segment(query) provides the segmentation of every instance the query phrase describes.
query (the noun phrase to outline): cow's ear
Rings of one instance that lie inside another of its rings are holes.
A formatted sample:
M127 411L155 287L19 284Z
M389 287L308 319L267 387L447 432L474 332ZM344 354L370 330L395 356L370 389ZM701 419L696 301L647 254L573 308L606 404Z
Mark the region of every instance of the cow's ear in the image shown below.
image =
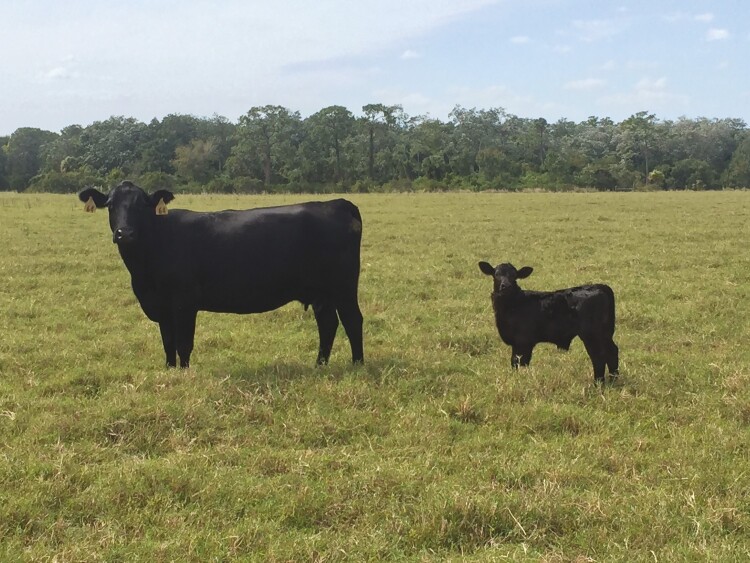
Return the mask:
M84 210L87 212L93 212L98 208L102 208L107 206L108 196L102 193L97 189L93 187L89 187L79 192L78 196L81 201L85 203Z
M522 279L526 278L531 275L532 271L533 273L533 268L531 267L525 266L527 267L523 267L519 270L518 271L517 275L517 279Z
M174 200L174 195L171 191L162 189L155 192L150 196L151 201L157 215L167 215L168 213L167 204Z
M485 274L490 276L494 276L494 269L491 264L485 261L479 261L478 265L481 271Z

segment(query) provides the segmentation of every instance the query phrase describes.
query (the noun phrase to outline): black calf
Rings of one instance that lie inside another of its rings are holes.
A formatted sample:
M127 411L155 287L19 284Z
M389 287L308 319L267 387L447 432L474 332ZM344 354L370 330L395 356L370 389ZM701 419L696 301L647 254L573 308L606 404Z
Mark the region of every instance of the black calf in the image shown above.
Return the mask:
M532 273L533 267L524 267L519 270L509 263L493 267L485 261L479 263L480 270L494 279L494 289L491 295L497 329L502 340L512 347L511 366L516 367L529 365L534 347L541 342L553 343L563 350L568 350L572 340L577 336L581 338L593 365L595 381L604 383L606 365L614 378L618 373L618 348L612 339L615 329L615 300L613 291L609 286L602 284L587 285L547 292L522 290L517 284L517 279L524 279Z

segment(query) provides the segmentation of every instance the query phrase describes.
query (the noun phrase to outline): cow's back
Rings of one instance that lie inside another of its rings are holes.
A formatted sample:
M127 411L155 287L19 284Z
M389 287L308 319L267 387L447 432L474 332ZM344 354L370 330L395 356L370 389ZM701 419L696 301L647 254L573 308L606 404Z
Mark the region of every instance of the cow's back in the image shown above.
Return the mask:
M360 264L361 218L356 207L344 199L327 202L316 202L239 211L232 210L205 213L180 210L171 211L156 234L156 252L153 257L162 286L188 293L195 302L198 309L219 312L250 313L271 310L293 300L312 303L357 285Z

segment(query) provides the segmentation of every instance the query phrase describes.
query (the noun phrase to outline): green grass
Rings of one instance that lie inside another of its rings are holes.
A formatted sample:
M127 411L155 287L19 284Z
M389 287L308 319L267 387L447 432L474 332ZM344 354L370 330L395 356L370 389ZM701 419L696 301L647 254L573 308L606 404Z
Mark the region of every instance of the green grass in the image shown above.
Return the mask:
M314 368L318 337L312 313L294 303L269 314L248 316L200 314L191 370L164 370L158 330L140 311L108 228L106 213L84 214L76 197L0 194L0 496L0 560L115 561L200 561L242 559L264 561L458 560L601 561L740 561L750 557L750 332L748 320L750 192L718 193L356 195L364 220L360 301L365 318L365 366L353 367L343 330L339 330L330 367ZM614 387L596 388L586 352L578 339L567 354L541 344L529 369L510 370L510 351L496 336L489 297L492 282L477 269L478 260L535 266L524 288L550 289L590 282L608 282L616 292L622 378ZM306 197L183 196L172 206L206 210L289 203Z

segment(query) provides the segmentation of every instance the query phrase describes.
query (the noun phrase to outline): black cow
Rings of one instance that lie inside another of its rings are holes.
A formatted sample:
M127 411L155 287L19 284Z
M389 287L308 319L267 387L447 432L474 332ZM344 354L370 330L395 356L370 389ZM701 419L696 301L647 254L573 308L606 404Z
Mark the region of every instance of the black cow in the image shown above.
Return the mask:
M480 270L494 279L494 289L491 295L497 329L502 340L512 347L511 365L515 368L530 364L533 348L540 342L553 343L563 350L568 350L572 341L576 336L580 337L593 364L595 381L604 383L605 363L613 377L618 374L618 348L612 339L615 329L615 300L613 291L609 286L602 284L587 285L547 292L522 290L517 284L517 279L527 278L534 269L530 267L524 267L519 270L507 262L494 267L485 261L479 263Z
M238 211L196 212L185 210L167 211L166 205L175 198L168 190L158 190L151 195L127 180L105 195L93 187L85 189L78 195L88 211L107 206L114 241L131 276L132 288L146 316L159 325L168 367L175 367L177 354L182 368L188 367L193 346L197 311L247 314L273 310L293 300L312 306L318 327L320 340L317 364L327 364L340 318L350 342L353 362L363 362L362 316L358 303L358 287L362 222L358 208L345 199Z

